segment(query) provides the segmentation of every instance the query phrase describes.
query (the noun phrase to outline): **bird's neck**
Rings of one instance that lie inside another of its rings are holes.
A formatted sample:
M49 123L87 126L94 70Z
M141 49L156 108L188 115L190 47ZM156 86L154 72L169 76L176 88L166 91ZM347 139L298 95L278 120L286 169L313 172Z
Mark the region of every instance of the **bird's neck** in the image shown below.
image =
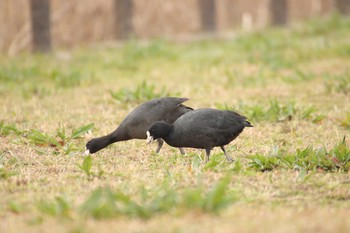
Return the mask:
M122 133L120 129L119 126L116 130L109 134L103 137L107 138L105 139L108 140L109 144L130 139L123 131Z
M173 141L171 140L174 130L174 126L172 125L170 125L169 130L165 133L164 134L162 137L163 140L168 144L172 146L172 145L168 143Z
M110 135L105 135L107 136L103 136L95 139L97 144L97 148L96 148L97 150L95 151L98 151L104 148L113 143L113 141L111 139Z
M103 137L105 137L105 141L106 139L109 143L110 144L121 141L125 140L124 139L123 137L118 130L117 130L113 132Z

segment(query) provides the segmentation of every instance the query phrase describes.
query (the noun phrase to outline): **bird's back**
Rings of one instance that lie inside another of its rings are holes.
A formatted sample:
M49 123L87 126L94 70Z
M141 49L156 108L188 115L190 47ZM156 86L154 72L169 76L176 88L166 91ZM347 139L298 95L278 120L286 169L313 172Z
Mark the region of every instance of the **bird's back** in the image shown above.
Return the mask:
M181 104L187 100L187 98L167 97L163 98L159 98L151 100L140 105L130 112L124 120L122 121L117 130L119 130L119 134L123 134L128 139L146 139L146 132L151 125L157 121L165 121L169 123L173 123L176 119L186 112L191 111L192 109Z
M213 109L206 108L194 110L183 115L174 122L173 132L169 136L167 142L170 141L172 146L183 147L206 148L211 148L217 146L226 145L238 136L249 122L246 122L246 117L243 116L231 111L224 111Z

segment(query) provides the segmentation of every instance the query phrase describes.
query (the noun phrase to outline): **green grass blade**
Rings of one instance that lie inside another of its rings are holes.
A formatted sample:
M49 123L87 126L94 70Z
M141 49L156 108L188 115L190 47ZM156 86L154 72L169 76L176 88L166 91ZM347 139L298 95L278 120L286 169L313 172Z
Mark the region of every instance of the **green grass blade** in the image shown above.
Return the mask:
M71 139L75 139L78 138L89 131L90 130L92 130L94 126L94 123L92 123L75 129L73 130L71 135Z

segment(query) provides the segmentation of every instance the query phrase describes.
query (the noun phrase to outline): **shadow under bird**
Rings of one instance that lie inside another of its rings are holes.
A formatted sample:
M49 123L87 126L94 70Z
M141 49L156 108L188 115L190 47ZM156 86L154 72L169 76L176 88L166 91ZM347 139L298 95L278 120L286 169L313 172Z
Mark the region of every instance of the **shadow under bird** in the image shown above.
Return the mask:
M224 110L219 110L207 108L194 110L183 115L176 120L173 124L165 122L157 122L150 127L147 132L147 143L150 143L154 140L162 139L171 146L176 147L185 147L205 149L206 153L206 161L209 162L210 152L214 147L220 147L224 153L228 161L232 163L233 159L226 152L224 146L228 144L232 141L242 132L245 127L254 127L246 119L246 117L232 111Z
M108 135L92 139L86 144L86 148L85 155L95 153L113 143L120 141L124 141L132 139L147 139L146 132L152 124L158 121L162 121L170 124L184 114L194 109L181 104L189 99L185 98L169 97L163 98L159 98L148 101L140 105L130 112L117 128L117 129ZM156 153L159 152L164 142L163 140L159 138ZM181 154L185 153L183 149L179 147Z

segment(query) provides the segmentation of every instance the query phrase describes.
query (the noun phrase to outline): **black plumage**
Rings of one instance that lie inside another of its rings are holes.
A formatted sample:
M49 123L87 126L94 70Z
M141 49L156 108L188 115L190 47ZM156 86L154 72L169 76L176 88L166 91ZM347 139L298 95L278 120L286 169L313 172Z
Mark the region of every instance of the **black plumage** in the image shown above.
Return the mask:
M117 128L117 129L108 135L90 140L86 145L86 150L85 154L94 153L104 148L113 143L120 141L124 141L132 139L147 139L146 132L151 125L158 121L162 121L168 123L172 123L183 114L193 110L193 109L182 104L188 98L167 97L163 98L159 98L151 100L140 105L130 112ZM158 153L163 144L163 140L159 138L156 152ZM184 154L183 148L180 148L181 153Z
M175 147L187 147L205 149L207 157L207 161L209 160L210 152L213 148L219 146L223 151L228 161L233 161L231 157L226 152L224 146L228 144L232 141L242 132L245 127L253 127L246 119L246 117L232 111L224 110L219 110L207 108L194 110L185 114L180 117L172 124L164 122L158 122L152 125L147 132L148 138L148 143L154 139L162 138L168 145Z

